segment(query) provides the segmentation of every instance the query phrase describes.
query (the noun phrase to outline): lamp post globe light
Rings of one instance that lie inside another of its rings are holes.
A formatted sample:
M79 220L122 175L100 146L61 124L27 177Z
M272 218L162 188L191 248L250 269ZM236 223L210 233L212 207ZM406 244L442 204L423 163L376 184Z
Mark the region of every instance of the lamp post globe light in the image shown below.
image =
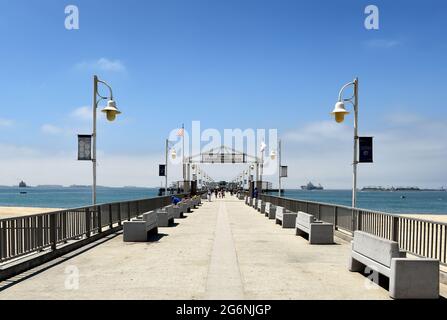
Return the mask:
M358 132L358 78L355 78L353 81L346 84L342 87L339 93L338 101L335 105L334 110L330 113L334 116L336 123L343 123L345 116L349 114L345 106L345 102L348 102L352 104L354 111L354 135L353 158L353 175L352 198L352 207L355 208L356 206L357 173L358 157L358 139L359 141ZM346 88L352 86L353 86L353 95L347 99L343 98L343 93Z
M99 102L103 100L108 100L106 107L101 110L106 116L109 121L114 121L117 115L122 113L117 109L116 104L113 98L113 94L111 86L104 81L99 79L95 74L94 78L93 99L93 129L92 140L93 148L92 155L93 173L92 196L92 202L94 206L96 203L96 174L97 168L96 149L97 127L97 110ZM104 85L108 88L109 92L109 96L102 96L98 90L98 86L100 83Z

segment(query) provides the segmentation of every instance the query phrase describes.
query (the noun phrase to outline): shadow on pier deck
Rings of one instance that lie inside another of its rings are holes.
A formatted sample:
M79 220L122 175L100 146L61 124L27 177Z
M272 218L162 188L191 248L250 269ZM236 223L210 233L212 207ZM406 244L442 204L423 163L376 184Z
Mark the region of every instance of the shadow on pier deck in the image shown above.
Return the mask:
M19 276L9 280L0 292L0 299L175 299L389 299L387 290L370 282L360 274L347 271L347 262L350 252L349 243L336 238L337 245L310 246L305 239L296 236L293 229L283 229L234 197L204 203L202 207L189 214L187 218L178 220L179 226L158 229L164 236L147 243L123 243L121 232L84 252L63 258L51 267L29 272L23 282ZM73 270L79 270L79 288L73 288ZM441 284L441 293L445 296L446 286Z

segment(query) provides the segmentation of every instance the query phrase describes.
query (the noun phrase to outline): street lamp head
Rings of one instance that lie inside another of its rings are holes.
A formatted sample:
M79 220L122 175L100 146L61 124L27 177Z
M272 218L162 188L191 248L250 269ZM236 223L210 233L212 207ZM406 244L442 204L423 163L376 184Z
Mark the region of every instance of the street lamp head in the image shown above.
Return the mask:
M333 114L337 123L342 123L344 120L345 115L349 114L350 113L346 110L345 105L342 101L338 101L335 105L335 109L330 113Z
M176 155L176 150L173 148L171 151L171 155L172 159L176 159L177 153Z
M116 104L117 103L113 100L109 100L106 107L103 109L102 110L103 113L105 113L108 121L114 121L117 115L122 113L117 109Z

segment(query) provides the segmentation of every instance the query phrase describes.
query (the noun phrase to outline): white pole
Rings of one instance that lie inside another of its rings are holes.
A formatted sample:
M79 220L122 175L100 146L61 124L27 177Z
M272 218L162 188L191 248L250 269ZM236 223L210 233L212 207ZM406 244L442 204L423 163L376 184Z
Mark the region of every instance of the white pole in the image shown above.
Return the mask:
M94 206L96 203L96 130L97 132L96 126L97 110L97 99L98 79L96 75L94 77L93 99L93 125L92 142L93 146L92 155L93 178L92 189L92 202Z
M357 180L357 176L358 154L358 79L357 77L354 81L354 100L355 98L354 105L354 144L353 167L353 180L352 201L352 207L355 208L356 206L356 198Z
M165 196L169 195L168 194L168 160L169 144L169 140L167 139L166 138L165 156Z
M279 181L278 188L279 188L278 192L278 196L281 197L281 140L279 140L278 143L278 175Z

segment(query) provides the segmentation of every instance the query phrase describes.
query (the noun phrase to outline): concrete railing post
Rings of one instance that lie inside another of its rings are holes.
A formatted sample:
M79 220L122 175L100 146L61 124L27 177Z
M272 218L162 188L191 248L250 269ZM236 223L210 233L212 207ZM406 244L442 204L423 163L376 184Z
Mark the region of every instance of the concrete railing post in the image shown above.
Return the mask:
M112 204L109 204L109 209L108 207L109 215L109 228L112 229L113 227L113 219L112 208Z
M51 248L54 252L56 250L57 242L57 231L56 218L56 214L51 214L50 217L50 238Z
M395 216L392 221L392 240L398 242L399 238L399 217Z
M87 238L91 236L91 215L90 210L89 208L85 208L85 214L86 232L86 236Z
M97 216L98 220L98 233L101 233L102 231L102 213L101 206L97 206L96 208L98 217Z

